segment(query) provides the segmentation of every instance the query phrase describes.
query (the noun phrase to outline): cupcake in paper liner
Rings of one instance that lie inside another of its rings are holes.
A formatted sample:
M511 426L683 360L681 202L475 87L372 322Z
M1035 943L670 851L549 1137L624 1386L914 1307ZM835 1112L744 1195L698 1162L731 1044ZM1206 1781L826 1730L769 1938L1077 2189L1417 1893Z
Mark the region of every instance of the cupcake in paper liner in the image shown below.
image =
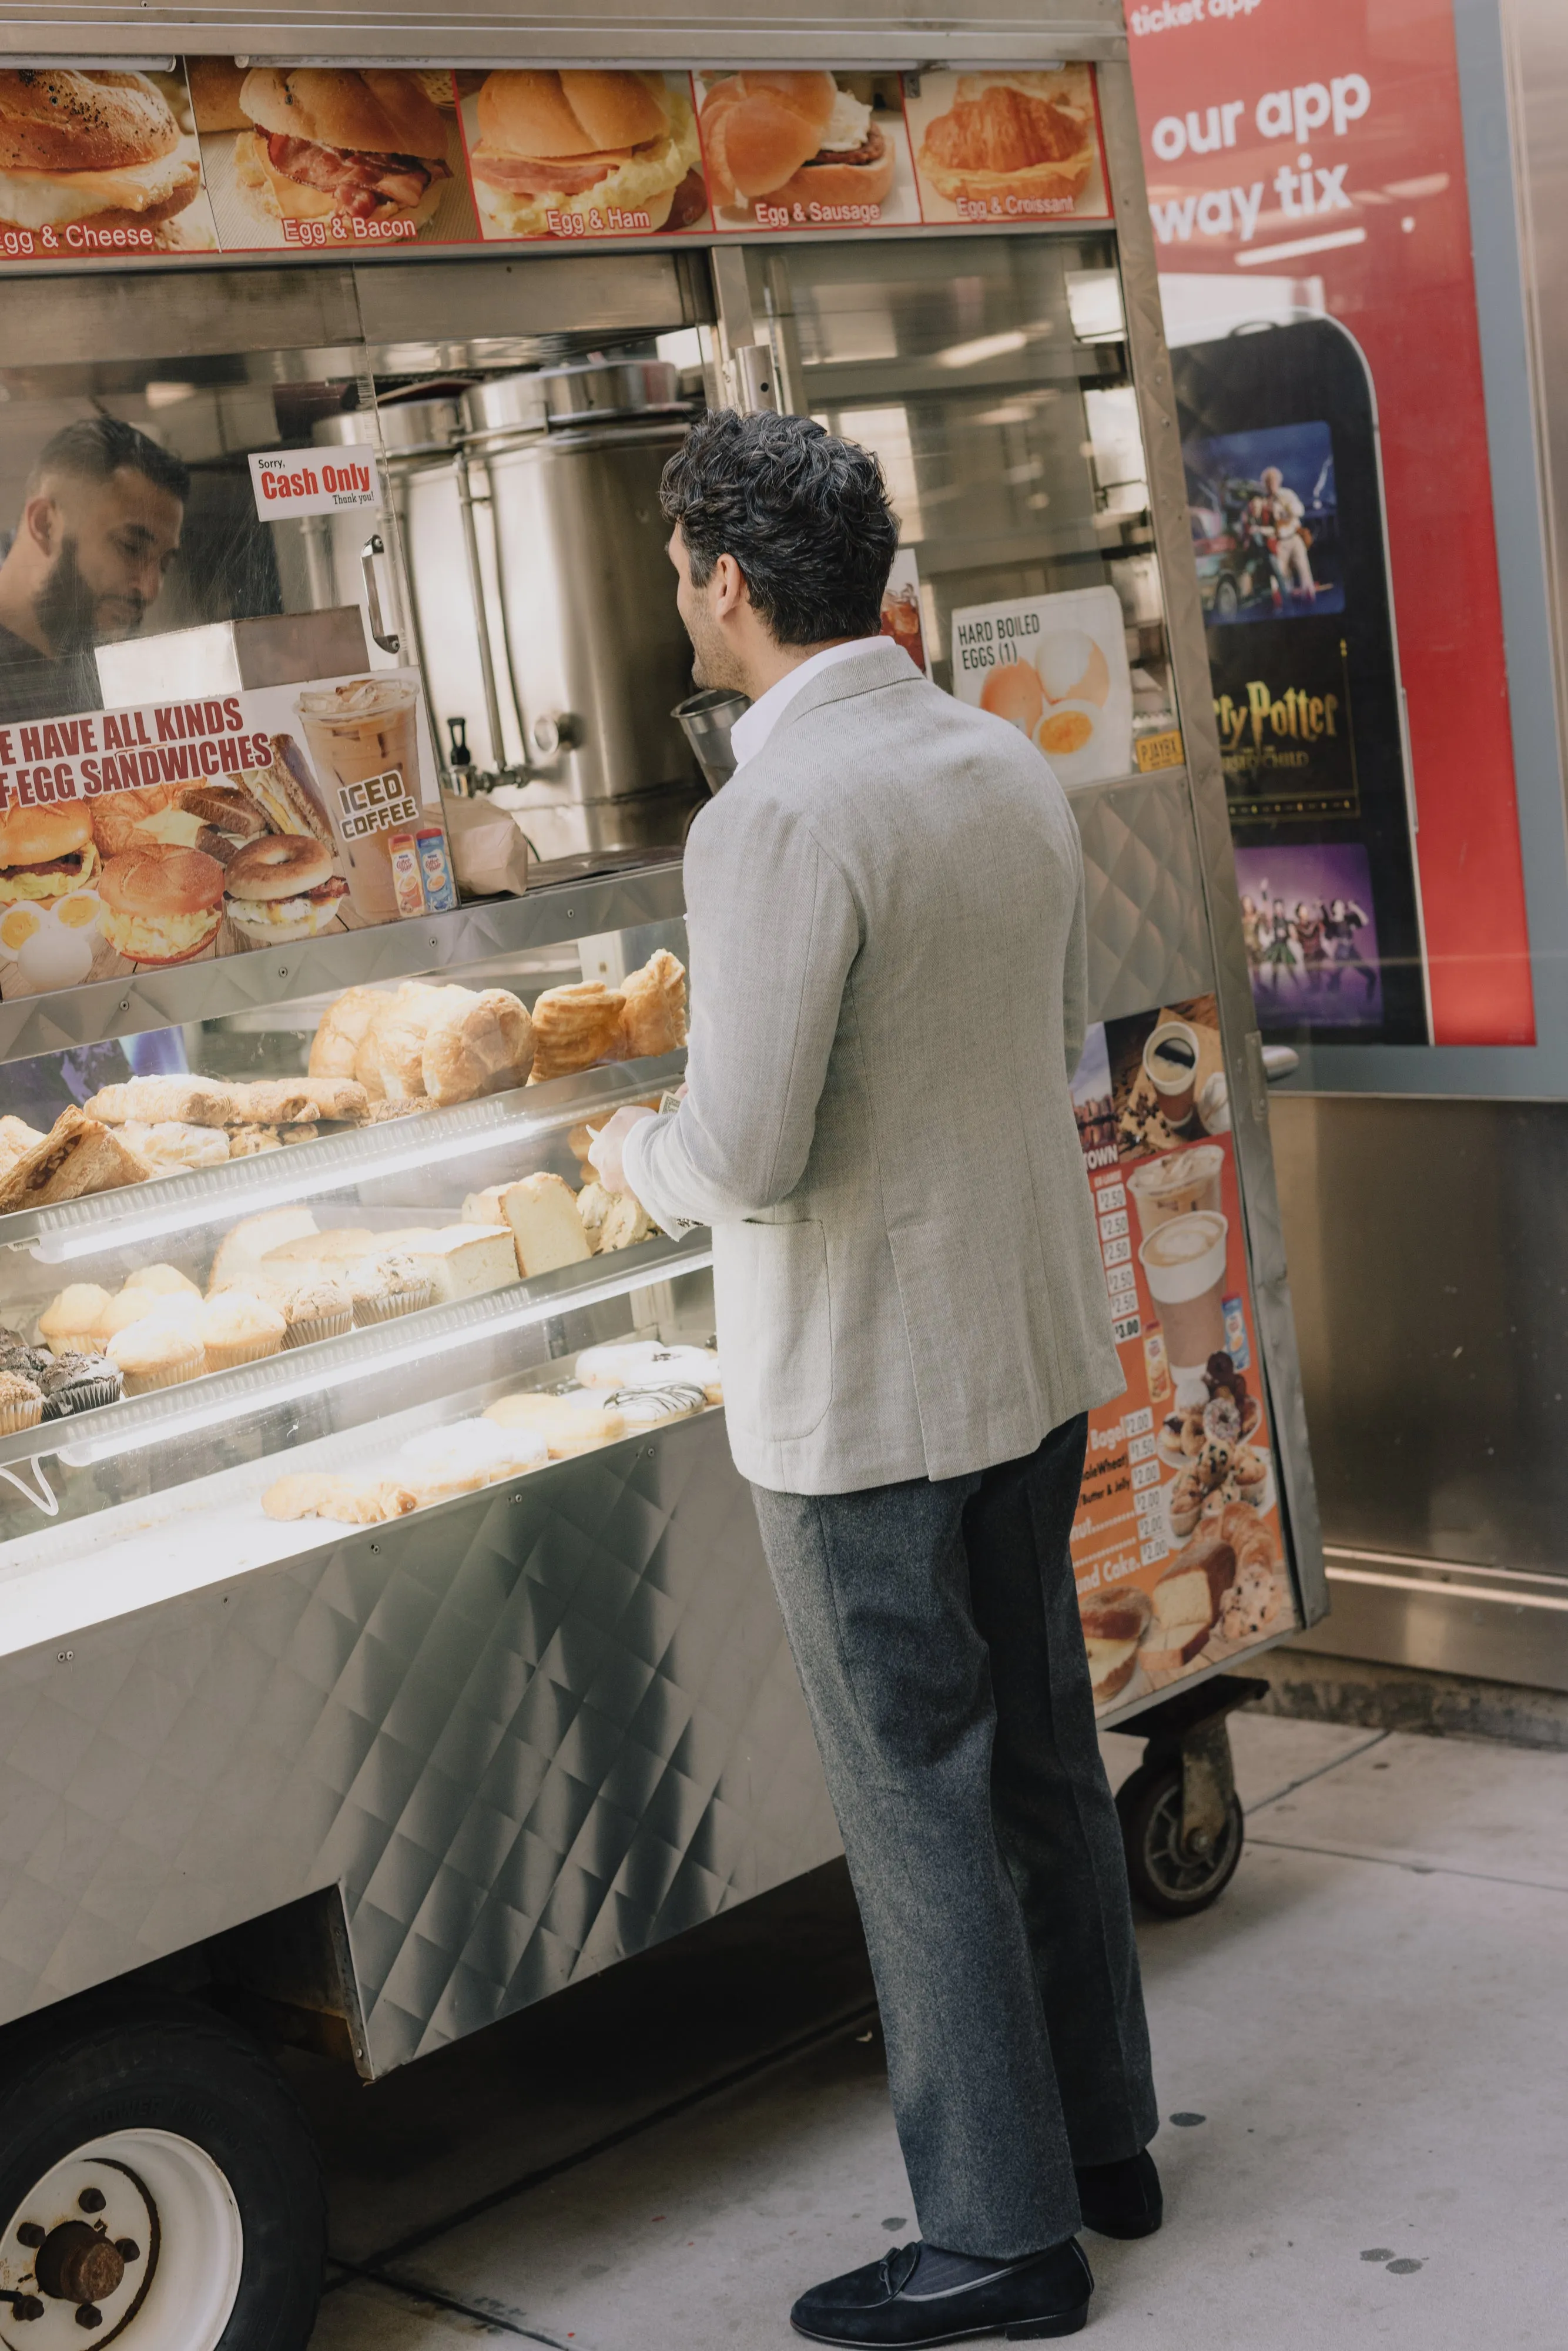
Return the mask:
M434 1284L406 1252L390 1251L361 1259L350 1267L344 1278L350 1298L355 1326L366 1327L418 1311L433 1303Z
M126 1394L132 1396L153 1392L200 1377L205 1369L204 1347L186 1326L153 1318L131 1325L111 1340L106 1353L122 1376Z
M298 1347L344 1335L352 1328L353 1310L350 1290L341 1280L322 1277L298 1283L285 1292L278 1301L286 1320L284 1344L289 1347Z
M37 1426L43 1418L45 1399L41 1386L19 1373L0 1373L0 1434L18 1433Z
M68 1352L52 1360L38 1379L45 1396L44 1420L47 1422L103 1407L120 1401L122 1392L121 1374L106 1356Z
M202 1305L199 1327L208 1373L232 1370L278 1353L285 1343L286 1316L277 1307L257 1295L238 1290L225 1292Z

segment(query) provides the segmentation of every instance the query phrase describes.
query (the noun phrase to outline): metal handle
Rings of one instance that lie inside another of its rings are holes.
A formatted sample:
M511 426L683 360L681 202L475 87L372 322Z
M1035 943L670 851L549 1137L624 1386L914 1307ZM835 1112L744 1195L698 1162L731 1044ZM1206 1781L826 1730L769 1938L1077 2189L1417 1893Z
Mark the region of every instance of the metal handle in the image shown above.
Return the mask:
M374 559L385 552L383 538L377 532L363 544L361 559L364 589L371 637L381 650L395 654L402 649L399 634L385 632Z

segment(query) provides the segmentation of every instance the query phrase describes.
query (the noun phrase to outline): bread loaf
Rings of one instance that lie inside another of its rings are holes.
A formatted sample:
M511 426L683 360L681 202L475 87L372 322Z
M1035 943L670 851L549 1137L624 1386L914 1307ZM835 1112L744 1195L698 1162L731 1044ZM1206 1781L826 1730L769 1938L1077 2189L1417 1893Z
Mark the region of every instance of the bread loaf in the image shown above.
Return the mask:
M625 998L620 989L608 989L598 981L544 991L533 1007L534 1052L532 1081L537 1082L575 1072L616 1057L622 1042Z
M470 991L410 981L382 1001L367 1029L356 1059L354 1074L371 1100L425 1100L423 1061L425 1038L438 1019L456 1008L452 999L471 1003L475 1000Z
M620 1058L649 1058L679 1050L687 1040L685 968L673 954L660 948L622 984L624 999L620 1043Z
M488 989L464 1001L447 1002L424 1035L421 1065L423 1091L438 1106L465 1101L525 1084L533 1067L535 1047L533 1021L519 999L504 989Z
M308 1071L310 1076L352 1078L357 1056L371 1020L386 998L371 987L350 987L329 1006L318 1026L309 1053Z

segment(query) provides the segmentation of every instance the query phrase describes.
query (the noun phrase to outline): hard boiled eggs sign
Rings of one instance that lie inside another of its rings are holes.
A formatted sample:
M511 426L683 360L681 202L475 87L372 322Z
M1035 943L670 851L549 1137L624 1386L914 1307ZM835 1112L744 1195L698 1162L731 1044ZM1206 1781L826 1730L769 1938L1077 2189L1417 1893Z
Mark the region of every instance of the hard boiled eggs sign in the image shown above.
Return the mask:
M1071 786L1126 774L1132 766L1132 695L1121 603L1113 587L1098 587L956 611L951 623L954 691L959 701L987 709L1025 733L1050 762L1061 783Z

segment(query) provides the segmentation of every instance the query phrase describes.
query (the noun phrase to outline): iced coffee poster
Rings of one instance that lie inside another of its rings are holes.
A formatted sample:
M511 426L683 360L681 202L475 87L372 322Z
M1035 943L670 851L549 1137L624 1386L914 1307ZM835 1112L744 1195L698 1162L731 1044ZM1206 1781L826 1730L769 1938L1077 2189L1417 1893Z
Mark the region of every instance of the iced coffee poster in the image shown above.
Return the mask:
M503 69L465 78L474 84L461 99L462 127L480 231L486 241L622 237L682 232L711 225L702 168L692 79L689 74L565 68Z
M1247 1266L1217 1013L1212 997L1105 1024L1091 1031L1073 1087L1125 1394L1090 1415L1089 1456L1071 1547L1097 1708L1111 1708L1158 1691L1186 1675L1239 1655L1298 1622L1281 1542L1278 1491Z
M66 63L0 73L0 118L8 168L0 171L0 258L10 261L162 259L214 250L218 240L204 178L191 95L184 70L82 69Z
M479 233L464 157L456 79L448 68L241 66L230 58L203 57L187 60L194 120L219 241L225 252L267 249L367 253L408 246L476 242Z
M993 712L1025 733L1049 760L1061 783L1070 787L1126 774L1132 767L1132 689L1122 604L1114 588L1103 586L955 610L951 623L952 688L958 701Z
M696 77L703 154L716 227L744 231L821 231L919 225L921 211L903 111L900 77L871 73L759 69L700 71Z
M904 80L904 107L923 218L927 222L1014 226L1065 218L1104 219L1110 209L1092 67L1075 63L1051 69L908 75Z
M32 995L214 956L239 954L453 907L455 893L416 671L396 670L0 726L0 997Z

